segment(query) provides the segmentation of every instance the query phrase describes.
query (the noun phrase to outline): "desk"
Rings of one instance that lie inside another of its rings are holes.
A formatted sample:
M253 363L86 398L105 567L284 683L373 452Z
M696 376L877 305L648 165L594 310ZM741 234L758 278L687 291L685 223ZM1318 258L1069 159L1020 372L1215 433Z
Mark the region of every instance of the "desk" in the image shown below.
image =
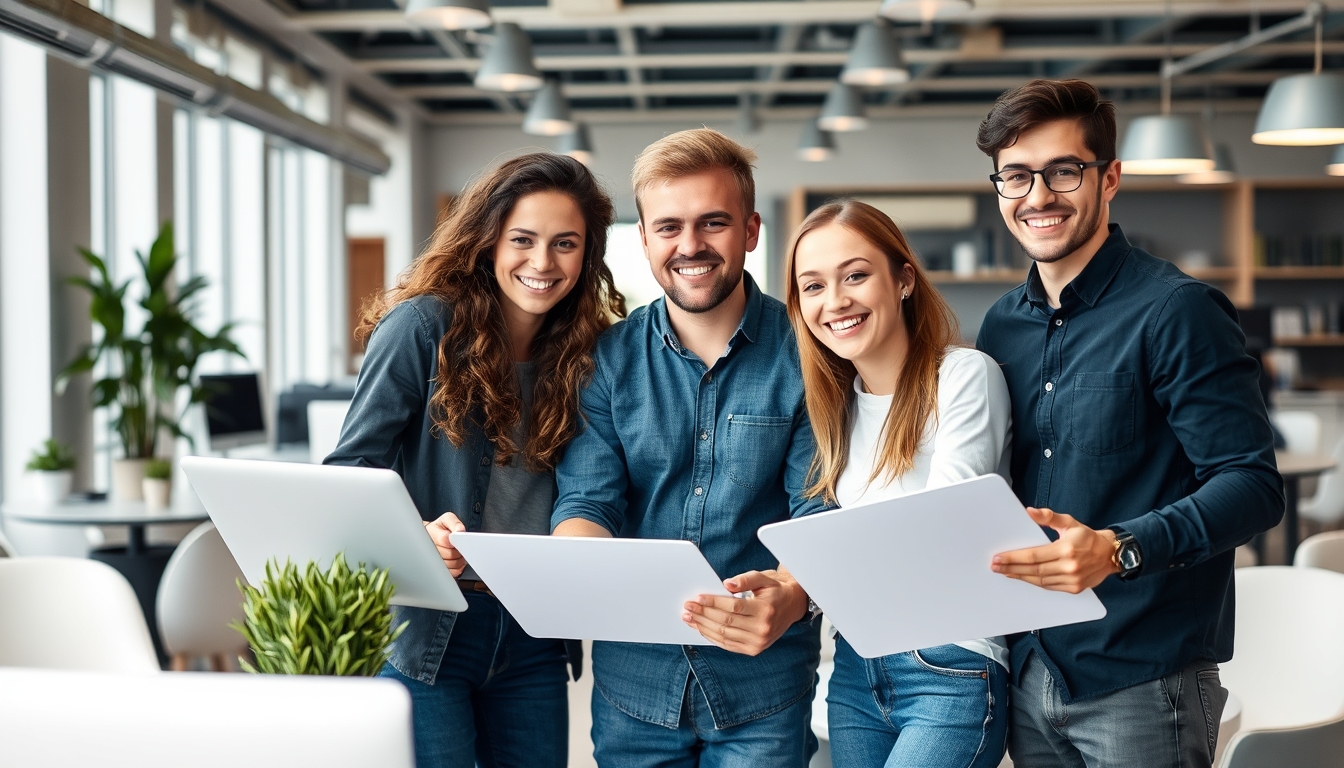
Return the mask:
M1277 465L1284 482L1285 504L1284 524L1285 564L1292 565L1298 541L1298 510L1300 495L1300 480L1305 477L1314 477L1335 468L1336 462L1331 456L1322 455L1291 453L1284 451L1275 451Z
M150 633L162 661L165 657L158 632L155 606L159 583L174 546L147 546L145 532L148 525L207 521L210 516L199 506L180 505L164 511L149 511L142 501L65 502L57 504L28 501L6 502L0 510L5 518L40 524L86 526L128 526L128 546L101 548L90 553L90 557L112 566L127 578L139 599Z

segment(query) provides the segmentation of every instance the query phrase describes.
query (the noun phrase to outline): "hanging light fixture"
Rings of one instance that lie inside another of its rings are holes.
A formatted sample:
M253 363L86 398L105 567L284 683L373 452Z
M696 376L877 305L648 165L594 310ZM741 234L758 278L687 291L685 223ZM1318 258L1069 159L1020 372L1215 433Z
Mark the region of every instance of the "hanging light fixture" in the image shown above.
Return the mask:
M593 159L594 153L587 124L579 122L574 131L560 136L558 144L558 152L574 158L585 165L590 165Z
M478 29L489 27L492 23L489 0L409 0L405 9L405 15L408 21L417 26L454 30L461 29Z
M1251 140L1257 144L1287 146L1307 146L1344 144L1344 75L1322 72L1322 49L1323 19L1318 16L1315 23L1315 60L1313 73L1284 77L1272 83L1260 110Z
M820 128L817 120L809 120L804 126L799 145L798 154L800 159L809 162L820 162L830 159L835 151L835 144L830 133Z
M1330 162L1326 167L1326 173L1333 176L1344 176L1344 146L1339 146L1334 152Z
M863 130L868 127L868 121L864 113L861 92L853 86L837 82L828 94L817 122L821 130L843 132Z
M896 21L919 21L927 24L936 18L963 13L970 10L973 6L971 0L884 0L879 10L880 15Z
M526 114L522 127L524 132L535 135L550 136L560 136L575 131L576 123L571 116L569 104L559 84L554 81L547 81L535 96Z
M494 39L483 59L474 81L476 87L483 90L513 92L537 90L543 86L543 79L535 64L530 40L527 35L516 23L501 23L496 25Z
M1175 175L1211 171L1215 165L1211 146L1200 125L1187 116L1171 114L1172 63L1171 56L1171 0L1167 0L1166 44L1168 54L1162 65L1161 86L1161 114L1138 117L1129 124L1119 155L1122 173L1144 175Z
M1237 179L1229 147L1225 144L1217 144L1214 149L1214 166L1212 170L1179 175L1176 179L1177 182L1187 184L1214 184L1229 183Z
M859 27L845 67L840 76L841 83L857 86L880 86L897 84L909 81L909 71L904 64L900 42L893 36L890 22L880 18Z

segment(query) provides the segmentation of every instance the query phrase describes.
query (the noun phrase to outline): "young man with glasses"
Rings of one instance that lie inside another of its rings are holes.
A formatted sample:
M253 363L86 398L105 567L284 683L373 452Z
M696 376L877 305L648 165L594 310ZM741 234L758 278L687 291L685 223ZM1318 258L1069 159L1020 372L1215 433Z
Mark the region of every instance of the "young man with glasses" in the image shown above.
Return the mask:
M1181 273L1175 266L1130 245L1108 214L1120 182L1114 107L1085 81L1037 81L1002 95L980 127L977 144L994 162L993 180L1005 223L1034 262L1025 283L1000 299L987 313L976 345L1002 365L1012 400L1014 489L1036 522L1050 530L1052 544L995 555L991 568L1008 577L1071 594L1092 587L1108 610L1104 619L1010 636L1012 671L1010 753L1017 766L1186 768L1211 765L1226 692L1219 683L1217 663L1232 658L1234 548L1278 523L1283 511L1282 482L1275 465L1270 427L1234 308L1222 293Z

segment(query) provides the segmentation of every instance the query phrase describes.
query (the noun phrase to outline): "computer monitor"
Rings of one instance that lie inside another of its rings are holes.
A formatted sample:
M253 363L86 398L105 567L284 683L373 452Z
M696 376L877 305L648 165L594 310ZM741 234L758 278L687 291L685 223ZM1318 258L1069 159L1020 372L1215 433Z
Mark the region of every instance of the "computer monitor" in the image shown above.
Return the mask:
M204 405L209 446L210 450L223 450L268 442L259 377L256 372L237 374L204 374L200 376L200 384L207 392Z

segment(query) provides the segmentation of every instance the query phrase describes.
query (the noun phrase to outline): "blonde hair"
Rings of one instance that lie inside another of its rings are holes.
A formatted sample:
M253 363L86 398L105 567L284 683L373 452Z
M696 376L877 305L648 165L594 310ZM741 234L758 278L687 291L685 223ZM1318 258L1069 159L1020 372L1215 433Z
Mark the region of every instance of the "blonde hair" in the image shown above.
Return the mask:
M796 247L809 232L835 222L863 238L886 255L893 274L899 276L907 265L914 271L914 286L909 297L902 302L901 309L910 341L894 396L883 426L882 440L869 482L882 478L893 479L911 470L930 418L937 418L938 371L949 347L960 343L958 322L951 308L931 284L900 229L890 218L872 206L853 200L829 202L812 212L793 235L787 256L786 305L799 348L807 409L816 440L816 449L808 475L815 479L805 492L810 496L823 496L828 503L836 503L835 488L848 460L849 435L854 397L852 385L857 373L853 363L837 355L813 336L802 317L796 269Z
M632 177L637 209L642 220L642 193L651 185L711 170L724 169L733 175L742 198L744 217L755 213L755 188L752 167L757 158L755 151L739 144L720 132L709 128L701 128L677 132L665 137L646 147L635 160Z

